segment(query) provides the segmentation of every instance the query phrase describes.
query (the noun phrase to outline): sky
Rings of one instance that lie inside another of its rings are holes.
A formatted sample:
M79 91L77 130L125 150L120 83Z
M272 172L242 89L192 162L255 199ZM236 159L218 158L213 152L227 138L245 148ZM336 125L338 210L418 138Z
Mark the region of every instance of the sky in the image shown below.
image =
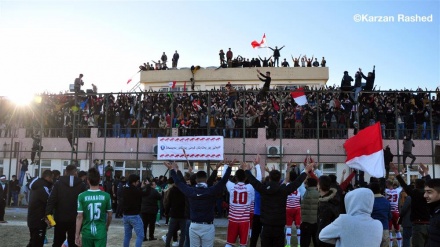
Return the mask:
M189 1L121 1L40 1L36 0L20 1L0 1L0 95L24 101L34 93L66 91L80 73L84 74L84 89L92 88L91 83L95 84L102 93L127 92L139 81L138 66L143 63L159 59L164 51L170 60L175 50L180 53L179 67L202 66L219 66L218 50L231 48L235 56L240 55L246 58L270 56L272 52L268 49L252 49L250 43L254 40L260 41L265 32L268 46L285 46L281 51L281 59L293 57L306 54L309 58L313 55L320 60L324 56L330 71L328 85L339 84L346 69L352 76L360 67L366 72L376 65L376 89L415 89L419 87L435 90L440 84L440 21L440 2L427 0L413 1L376 0L366 1L349 0L341 1ZM418 15L418 22L406 22L398 17L413 17ZM126 85L129 78L133 81ZM422 17L428 19L424 23Z

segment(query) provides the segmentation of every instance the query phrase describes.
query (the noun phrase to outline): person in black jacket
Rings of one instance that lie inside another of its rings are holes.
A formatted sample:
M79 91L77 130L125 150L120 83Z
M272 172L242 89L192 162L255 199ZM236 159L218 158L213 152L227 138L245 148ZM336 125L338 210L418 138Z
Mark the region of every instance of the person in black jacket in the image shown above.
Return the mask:
M19 185L22 186L23 186L23 182L26 175L26 173L28 170L28 166L29 164L27 159L25 157L24 159L20 159L19 163L21 164L20 174L19 181Z
M430 175L428 175L428 167L420 163L420 167L426 180L424 196L427 202L431 218L430 219L428 231L429 238L426 246L429 247L440 246L440 179L431 179Z
M410 218L412 222L412 246L417 247L424 247L428 241L428 231L430 216L427 202L424 197L425 179L415 179L415 188L410 187L404 180L393 163L390 163L390 167L393 172L397 175L396 178L404 190L411 198L411 211ZM419 170L419 172L422 176L424 175L422 170Z
M186 219L185 218L185 196L176 186L172 185L168 193L168 199L164 202L165 212L166 215L170 216L170 221L167 235L166 236L165 247L170 247L171 240L174 234L176 234L179 228L181 230L180 234L179 243L179 247L183 247L185 240ZM174 184L174 181L171 177L169 180L170 183L170 179Z
M284 48L284 44L283 46L279 48L276 46L275 45L275 49L270 47L267 48L271 49L274 53L273 52L274 61L274 66L276 62L276 66L279 67L279 60L280 54L280 50Z
M203 171L198 171L196 174L196 180L197 184L193 187L188 186L177 174L178 166L174 163L165 163L165 166L170 170L170 174L173 178L176 185L188 199L190 207L190 215L191 223L189 231L189 235L191 243L191 246L213 246L215 235L215 228L213 223L215 212L216 195L222 191L231 173L231 166L235 161L229 163L229 166L225 174L218 183L208 188L207 179L207 174Z
M321 241L318 237L321 230L334 221L339 216L340 212L340 197L338 193L337 189L332 186L332 179L328 176L319 176L318 183L318 188L320 195L318 206L317 218L317 241L319 247L336 246L333 244L329 244Z
M184 245L186 246L190 246L190 244L189 229L191 224L190 213L190 209L188 197L185 196L185 206L184 217L186 221L185 231L185 235L184 238L185 242ZM196 179L196 174L192 174L192 168L193 167L189 166L188 169L189 172L185 173L185 177L179 169L176 173L176 174L179 178L181 181L185 181L189 186L194 186L197 184ZM214 182L217 178L218 168L224 163L220 162L219 162L214 169L211 174L207 181L207 183L208 187L209 187L213 186Z
M368 73L368 75L366 76L363 74L361 68L359 68L359 71L363 79L364 78L366 80L366 84L365 85L364 90L369 91L373 90L374 86L375 74L375 66L373 66L373 71Z
M341 81L341 88L340 86L341 91L351 91L352 87L351 89L351 83L353 80L353 79L348 73L348 71L344 71L344 73L343 77Z
M77 210L77 201L78 195L87 190L86 186L81 179L77 177L77 167L74 165L67 165L65 172L65 176L61 176L58 181L54 185L47 203L46 211L46 215L53 215L56 223L54 231L54 236L53 247L60 247L66 239L66 232L67 234L67 239L69 246L75 246L75 238Z
M391 152L390 147L389 148L388 144L384 150L384 162L385 166L386 174L385 178L388 179L389 175L390 168L390 164L392 161L394 156Z
M123 189L123 194L122 192L123 200L122 202L123 206L124 237L123 244L124 247L129 247L130 242L132 235L132 230L134 229L137 239L136 237L135 247L141 247L144 239L143 223L140 216L142 199L143 196L148 196L152 190L150 186L146 186L149 184L148 180L142 183L142 185L139 189L140 177L135 174L130 174L128 178L128 183Z
M144 233L144 237L143 241L151 240L158 240L154 236L156 217L159 210L158 202L159 202L162 197L160 193L156 190L156 183L153 181L150 183L151 191L148 195L143 195L142 197L141 212L143 224ZM147 239L147 234L146 236L147 229L149 226L149 239Z
M261 196L261 213L260 220L263 226L261 234L261 247L283 247L285 238L284 231L286 220L286 210L287 196L295 191L303 183L307 176L307 174L313 170L313 163L306 166L305 171L292 182L286 185L286 183L280 184L281 172L277 170L270 171L269 176L269 182L261 182L253 176L250 170L250 165L242 162L242 167L246 172L249 182ZM264 167L260 168L264 170Z
M122 176L119 181L116 188L116 194L117 206L115 218L122 218L123 214L123 191L126 184L126 180L124 176Z
M41 154L42 149L43 151L43 146L41 146L41 139L40 135L34 135L32 136L33 142L31 156L31 161L33 165L35 162L35 157L37 154L39 158Z
M257 73L258 73L257 77L262 81L264 82L264 84L262 88L258 94L257 96L261 96L260 99L262 101L264 101L266 96L270 89L271 78L269 70L268 72L267 70L266 75L262 74L257 68ZM261 76L263 77L260 77Z
M49 170L45 170L42 175L42 178L37 179L30 187L31 192L28 207L27 224L29 228L30 235L30 239L28 247L43 247L45 238L47 225L46 222L46 207L50 192L52 187L53 181L53 173Z
M6 223L8 222L4 220L5 211L7 195L8 191L8 184L6 181L6 177L5 175L1 175L0 178L0 223Z

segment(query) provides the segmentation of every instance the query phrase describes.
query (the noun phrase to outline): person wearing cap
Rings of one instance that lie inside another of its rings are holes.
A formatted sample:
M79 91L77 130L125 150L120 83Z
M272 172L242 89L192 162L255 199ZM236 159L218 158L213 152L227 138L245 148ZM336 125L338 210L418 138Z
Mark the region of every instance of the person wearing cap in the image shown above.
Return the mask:
M215 232L215 228L213 224L217 195L221 193L228 180L231 173L231 168L235 161L229 163L229 166L221 180L213 186L208 187L207 180L207 173L204 171L198 171L196 174L196 180L197 184L193 187L188 186L177 174L178 167L175 163L173 164L166 162L163 164L170 170L170 174L176 185L188 199L189 203L191 224L189 230L189 234L191 246L214 247Z
M7 176L3 175L1 176L0 177L0 223L6 223L8 222L4 220L5 211L7 195L8 188L8 184L6 182L6 177Z

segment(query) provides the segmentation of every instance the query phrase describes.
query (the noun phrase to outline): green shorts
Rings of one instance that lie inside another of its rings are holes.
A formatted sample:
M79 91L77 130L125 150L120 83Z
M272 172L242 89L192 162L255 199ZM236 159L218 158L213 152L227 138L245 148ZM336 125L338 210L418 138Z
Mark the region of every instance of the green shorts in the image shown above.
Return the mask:
M106 247L107 239L108 238L98 239L91 239L82 237L82 247Z

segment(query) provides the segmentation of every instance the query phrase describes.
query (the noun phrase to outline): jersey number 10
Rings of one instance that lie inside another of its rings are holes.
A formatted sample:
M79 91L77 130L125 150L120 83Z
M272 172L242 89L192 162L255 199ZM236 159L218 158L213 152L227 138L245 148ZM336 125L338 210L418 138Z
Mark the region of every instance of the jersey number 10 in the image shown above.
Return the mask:
M240 193L236 191L234 191L233 203L236 204L245 204L247 203L248 193L246 192L240 192Z

